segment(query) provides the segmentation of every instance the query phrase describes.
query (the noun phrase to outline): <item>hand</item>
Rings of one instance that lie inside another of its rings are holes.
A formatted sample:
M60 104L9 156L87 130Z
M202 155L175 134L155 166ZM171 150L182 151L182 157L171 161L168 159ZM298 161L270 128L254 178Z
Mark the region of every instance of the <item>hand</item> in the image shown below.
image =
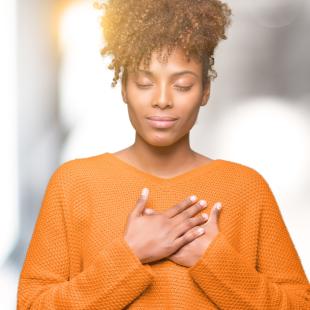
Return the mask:
M205 223L206 218L202 216L196 217L191 217L204 208L198 203L192 206L193 202L188 198L184 200L162 213L154 214L151 216L143 214L148 196L148 191L145 196L141 195L138 200L135 207L129 215L127 221L124 234L124 238L129 246L139 258L142 263L146 263L156 261L166 257L170 255L186 244L192 241L203 233L203 228L199 233L197 230L201 224Z
M190 267L194 265L202 256L207 249L211 242L212 242L219 232L218 219L220 211L217 207L222 205L218 201L213 207L210 213L210 216L206 224L200 226L205 228L205 233L200 236L192 241L186 244L178 250L169 256L168 259L178 264L186 267ZM145 209L145 213L150 215L158 213L151 209Z

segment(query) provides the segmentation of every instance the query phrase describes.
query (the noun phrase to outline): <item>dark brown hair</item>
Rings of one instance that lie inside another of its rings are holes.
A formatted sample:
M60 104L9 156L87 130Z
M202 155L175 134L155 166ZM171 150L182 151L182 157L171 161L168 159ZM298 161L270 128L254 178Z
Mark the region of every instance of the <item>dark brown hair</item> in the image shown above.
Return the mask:
M102 56L110 54L114 56L108 68L115 71L112 86L116 85L123 68L122 78L126 77L128 67L135 71L143 60L143 65L148 66L153 51L158 51L162 59L158 59L165 62L175 47L181 47L184 51L187 59L193 56L203 63L203 84L211 79L216 78L217 74L212 67L214 63L214 50L221 39L226 39L225 30L231 22L231 10L228 5L218 0L107 0L103 3L98 1L94 3L97 9L101 9L105 12L101 17L101 24L105 45L101 50ZM167 53L162 55L163 47L167 47Z

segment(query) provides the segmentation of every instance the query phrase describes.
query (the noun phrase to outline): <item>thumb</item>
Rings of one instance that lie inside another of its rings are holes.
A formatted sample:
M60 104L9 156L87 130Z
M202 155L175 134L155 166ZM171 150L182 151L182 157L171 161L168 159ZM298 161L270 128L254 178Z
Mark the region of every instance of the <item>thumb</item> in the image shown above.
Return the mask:
M139 198L137 201L136 205L132 212L132 215L137 217L138 216L142 215L143 212L146 204L147 202L148 197L149 193L149 189L147 188L143 188Z

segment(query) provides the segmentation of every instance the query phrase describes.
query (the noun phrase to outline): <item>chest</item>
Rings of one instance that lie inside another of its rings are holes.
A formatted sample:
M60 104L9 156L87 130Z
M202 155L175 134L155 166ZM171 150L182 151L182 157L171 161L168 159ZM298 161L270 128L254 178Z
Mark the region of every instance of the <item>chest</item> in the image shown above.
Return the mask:
M136 206L137 200L140 194L140 189L144 186L132 186L129 184L124 188L115 187L105 188L93 188L90 193L91 198L84 211L78 214L83 214L83 225L76 225L83 228L75 233L79 234L81 250L80 250L83 269L90 265L98 253L114 238L123 237L129 215ZM194 194L200 199L206 199L208 207L193 216L199 216L202 212L206 213L210 216L212 208L216 201L221 201L223 206L218 221L219 229L225 233L235 247L240 251L251 251L255 254L256 245L252 242L250 249L248 239L257 240L258 228L252 225L253 221L247 221L249 213L253 218L253 211L250 204L245 204L242 200L242 195L230 195L225 192L217 190L211 187L196 187L189 184L186 188L166 188L154 189L149 185L150 191L149 197L146 203L146 207L151 208L159 212L163 212L179 203L187 197ZM170 262L162 261L152 267L159 269L158 272L166 271L172 268L174 273L181 272L181 277L185 277L182 273L182 267L180 269ZM259 216L258 211L256 216L258 221ZM76 221L82 220L77 216Z

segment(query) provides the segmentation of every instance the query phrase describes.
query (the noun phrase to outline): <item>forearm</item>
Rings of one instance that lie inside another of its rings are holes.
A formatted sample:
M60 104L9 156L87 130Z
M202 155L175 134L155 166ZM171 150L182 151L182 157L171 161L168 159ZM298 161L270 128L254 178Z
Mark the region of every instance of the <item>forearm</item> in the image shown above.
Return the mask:
M31 274L23 273L20 280L18 292L18 309L121 309L142 293L145 288L152 282L153 274L150 265L143 265L131 250L125 243L123 238L117 238L105 247L98 255L93 263L86 269L69 281L67 281L55 278L53 281L51 276L42 274L37 277L32 277Z
M310 286L305 279L301 277L295 279L296 282L289 283L289 280L282 279L283 283L280 281L274 282L266 275L258 272L254 267L250 266L228 242L223 233L220 233L204 254L204 256L193 266L188 270L193 279L212 301L222 309L283 309L310 309Z

